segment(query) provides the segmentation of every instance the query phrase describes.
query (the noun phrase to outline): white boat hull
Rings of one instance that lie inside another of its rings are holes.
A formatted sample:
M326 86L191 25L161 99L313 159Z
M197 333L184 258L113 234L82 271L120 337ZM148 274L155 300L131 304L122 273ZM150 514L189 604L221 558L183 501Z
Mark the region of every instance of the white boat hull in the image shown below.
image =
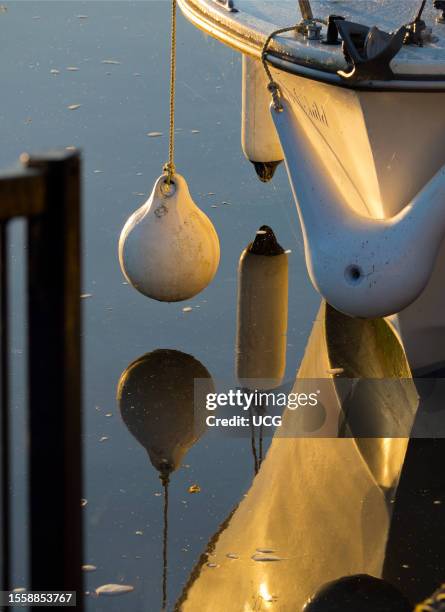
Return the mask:
M300 121L306 121L315 128L320 138L338 159L361 197L348 199L348 203L356 213L370 218L389 219L401 211L445 163L445 142L443 136L445 125L445 116L441 111L445 102L445 93L369 92L341 88L281 72L274 72L275 78ZM445 341L445 294L442 281L445 270L445 246L443 240L427 283L416 299L397 313L397 324L406 347L411 366L415 369L433 368L445 360L442 337ZM414 248L419 251L419 268L428 237L419 232Z

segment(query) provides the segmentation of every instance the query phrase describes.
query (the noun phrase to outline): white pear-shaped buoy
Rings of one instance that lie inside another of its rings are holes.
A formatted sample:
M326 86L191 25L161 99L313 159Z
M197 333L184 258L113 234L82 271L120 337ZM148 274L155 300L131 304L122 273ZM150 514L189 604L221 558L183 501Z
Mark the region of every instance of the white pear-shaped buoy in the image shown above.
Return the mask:
M144 295L160 301L173 302L189 299L204 289L212 280L218 268L220 253L218 236L213 225L204 212L199 209L192 199L185 178L175 173L169 186L166 175L159 177L147 202L129 218L122 231L119 242L119 259L122 270L128 282Z

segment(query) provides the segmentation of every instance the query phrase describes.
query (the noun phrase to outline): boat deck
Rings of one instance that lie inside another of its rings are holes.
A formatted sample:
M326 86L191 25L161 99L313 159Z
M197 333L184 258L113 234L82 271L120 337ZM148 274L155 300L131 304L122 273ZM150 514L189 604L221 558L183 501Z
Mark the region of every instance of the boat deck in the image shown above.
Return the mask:
M297 2L286 0L271 2L267 0L234 0L236 11L230 12L215 0L178 0L186 17L199 27L216 38L244 53L259 56L263 45L267 37L272 31L298 23L301 17ZM340 15L350 20L369 26L376 26L387 32L394 31L413 20L421 3L417 0L363 0L358 3L351 1L320 0L311 2L314 18L326 19L331 14ZM440 15L439 11L435 10L432 1L427 3L422 16L428 27L432 27L435 41L420 47L415 45L405 46L391 62L391 67L395 74L401 75L445 77L445 24L436 23L436 17ZM319 41L309 41L291 32L277 36L270 46L271 50L292 60L330 71L344 70L347 66L341 46L324 45Z

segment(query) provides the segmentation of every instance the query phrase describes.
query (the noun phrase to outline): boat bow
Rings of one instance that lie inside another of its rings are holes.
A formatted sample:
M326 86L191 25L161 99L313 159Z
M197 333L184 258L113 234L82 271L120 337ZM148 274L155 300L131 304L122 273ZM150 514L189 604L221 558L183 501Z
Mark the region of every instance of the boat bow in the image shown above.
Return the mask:
M282 109L277 110L272 106L271 111L285 157L287 170L302 225L308 271L315 287L327 301L340 311L358 317L380 317L398 312L414 301L426 286L432 272L438 250L445 232L445 165L433 177L401 211L390 218L376 219L360 214L356 211L365 208L360 195L339 159L302 110L282 99Z

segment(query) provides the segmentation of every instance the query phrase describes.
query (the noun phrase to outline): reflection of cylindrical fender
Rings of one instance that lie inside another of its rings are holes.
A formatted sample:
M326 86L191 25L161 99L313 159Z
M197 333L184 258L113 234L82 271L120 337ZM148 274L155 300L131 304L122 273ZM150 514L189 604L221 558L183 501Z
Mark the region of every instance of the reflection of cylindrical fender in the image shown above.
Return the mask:
M262 379L263 384L259 381L255 388L273 388L281 384L285 374L286 360L286 341L288 306L288 257L276 240L274 233L268 226L262 226L256 236L255 240L243 252L240 258L238 277L238 302L236 352L236 374L239 379Z
M284 158L280 142L273 122L270 116L270 94L267 88L267 80L261 61L243 55L242 66L242 132L241 136L243 151L248 160L252 162L259 177L264 182L270 181L277 166Z
M213 382L208 371L201 363L191 356L175 350L159 349L145 355L132 362L121 375L117 391L117 399L122 417L130 432L147 451L154 467L161 473L169 473L179 467L186 452L192 447L205 431L205 406L194 402L194 379L208 379L205 383L208 392L214 392Z

